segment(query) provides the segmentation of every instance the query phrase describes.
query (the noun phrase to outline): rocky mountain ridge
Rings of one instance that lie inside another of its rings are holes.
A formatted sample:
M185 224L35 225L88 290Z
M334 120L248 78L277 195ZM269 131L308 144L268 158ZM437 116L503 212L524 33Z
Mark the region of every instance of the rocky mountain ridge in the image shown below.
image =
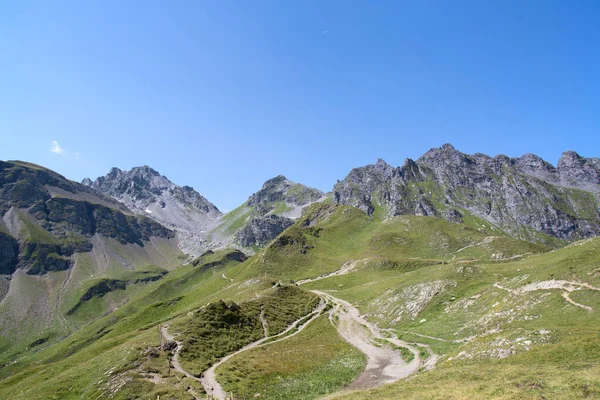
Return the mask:
M244 204L228 214L224 215L209 201L189 186L178 186L149 166L135 167L128 171L112 168L108 174L93 181L87 178L82 181L83 184L107 196L114 198L133 212L151 218L176 232L180 247L184 252L196 256L207 250L228 247L236 247L251 253L258 247L263 246L292 224L294 219L300 216L304 207L325 197L321 191L290 181L281 175L266 181L258 191L250 196Z
M482 154L467 155L458 151L449 143L439 148L431 149L416 161L407 158L403 166L395 168L380 159L376 164L354 169L341 181L334 186L333 195L336 202L357 207L369 214L373 213L377 207L383 207L388 216L406 214L440 217L453 222L462 222L474 218L487 223L512 235L526 239L548 241L548 236L568 240L597 236L600 232L600 161L594 158L586 159L573 152L564 153L556 168L536 156L528 154L518 158L511 158L502 155L493 157Z

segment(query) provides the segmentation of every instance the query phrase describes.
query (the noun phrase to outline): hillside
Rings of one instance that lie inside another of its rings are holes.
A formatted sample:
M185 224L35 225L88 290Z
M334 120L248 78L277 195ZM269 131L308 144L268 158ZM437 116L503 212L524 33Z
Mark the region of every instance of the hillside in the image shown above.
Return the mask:
M209 393L217 398L297 400L335 398L483 399L600 398L598 330L600 326L600 240L595 238L569 242L548 232L539 232L526 225L517 233L507 224L491 224L484 216L453 206L461 218L416 215L394 215L394 203L380 191L402 171L381 163L350 173L373 186L373 196L359 208L324 199L323 194L279 177L269 181L239 209L216 220L221 228L230 227L231 246L252 220L276 216L290 219L274 238L252 244L256 254L251 257L236 249L210 250L183 266L181 253L173 250L172 234L128 244L128 235L107 238L98 232L88 239L92 250L72 253L73 265L63 271L45 269L29 275L26 263L2 281L7 295L0 305L6 334L0 344L0 398L31 399L59 398L64 399L198 399ZM556 171L543 180L521 170L516 160L502 175L508 181L521 180L572 195L579 183ZM456 156L476 170L477 162L446 147L434 159L441 164ZM29 222L37 221L30 208L12 205L6 215ZM104 253L120 261L138 257L129 269L114 263L100 269L97 261ZM149 250L163 244L162 261L142 267L141 256L156 259ZM21 242L10 233L14 223L5 218L0 233ZM50 243L55 230L29 230ZM434 171L416 161L412 171L422 170ZM76 219L62 214L59 226ZM400 196L398 208L414 197ZM587 170L596 164L587 160L582 163ZM126 221L143 217L123 214ZM588 181L585 193L595 196ZM589 227L599 222L590 214ZM6 255L14 244L7 238ZM548 183L561 178L562 187ZM29 333L17 337L17 327ZM104 199L118 209L124 205ZM461 189L457 182L443 186Z
M150 219L132 214L126 207L112 199L39 166L15 161L11 162L0 162L0 271L0 346L21 346L38 337L57 339L88 320L111 310L127 300L121 289L128 287L133 290L148 281L158 279L169 269L179 264L177 258L181 253L177 250L173 232ZM67 311L75 306L79 296L100 298L94 309L66 316Z

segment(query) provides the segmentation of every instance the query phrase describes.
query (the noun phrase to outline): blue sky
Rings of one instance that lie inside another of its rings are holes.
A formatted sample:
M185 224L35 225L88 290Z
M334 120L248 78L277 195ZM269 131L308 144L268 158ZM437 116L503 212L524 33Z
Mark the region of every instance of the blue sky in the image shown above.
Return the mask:
M600 156L600 3L594 0L562 1L300 1L105 1L92 2L0 1L0 159L21 159L44 165L74 180L103 175L114 165L122 169L148 164L179 184L191 185L224 211L238 206L266 180L278 174L327 191L352 168L375 162L379 157L396 166L448 141L461 151L518 156L531 151L555 164L563 150L572 149L586 156Z

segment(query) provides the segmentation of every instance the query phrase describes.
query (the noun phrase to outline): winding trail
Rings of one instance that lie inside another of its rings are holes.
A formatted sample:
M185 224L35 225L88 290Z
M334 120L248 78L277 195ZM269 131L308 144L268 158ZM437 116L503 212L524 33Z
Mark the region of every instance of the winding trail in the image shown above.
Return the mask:
M176 340L174 336L168 333L168 329L169 325L164 324L161 328L161 333L164 338L168 341L172 341L177 343L177 347L174 353L174 356L169 360L174 370L197 382L202 383L201 380L196 377L184 369L181 365L179 361L179 353L183 346L182 342ZM196 399L201 398L195 393L191 387L185 389Z
M421 365L419 351L407 343L395 337L390 338L380 328L366 320L354 306L347 302L324 292L313 290L312 292L329 301L334 305L333 311L330 315L330 319L337 329L340 336L367 356L367 367L347 389L367 389L394 382L417 372ZM408 363L404 362L399 351L376 345L376 340L387 341L397 346L406 348L413 353L414 357L412 361ZM337 315L337 321L332 317Z
M233 357L239 354L259 346L268 340L286 335L287 333L296 328L298 329L296 332L281 339L283 340L293 336L302 330L321 314L325 307L325 303L320 301L319 306L310 313L311 318L305 322L302 326L298 328L298 324L306 319L306 315L295 321L279 334L268 337L265 337L257 341L253 342L238 350L222 358L216 363L212 365L209 369L204 372L199 380L203 386L207 394L211 395L218 399L226 399L226 393L216 379L215 371L219 366ZM268 343L273 343L280 340L271 341Z
M164 338L177 342L177 347L171 362L175 370L201 383L207 393L217 399L227 399L227 394L217 380L215 371L221 365L237 355L257 347L286 340L298 334L308 326L323 313L327 303L333 306L329 313L329 320L338 331L339 335L350 344L362 352L367 358L367 364L365 370L343 391L350 390L370 389L384 384L391 383L418 372L421 366L427 369L433 369L438 357L427 344L408 343L399 339L393 331L389 329L385 330L366 320L356 307L346 301L319 290L309 290L322 299L318 306L309 314L293 322L284 331L272 336L268 336L268 324L264 317L264 308L261 312L260 317L264 332L264 337L222 358L203 373L200 378L195 377L181 366L178 356L183 344L167 332L168 325L164 325L161 329ZM339 269L331 273L312 278L296 281L297 286L336 276L344 275L353 271L359 261L348 261ZM408 349L415 357L408 363L403 360L401 352L388 347L381 346L381 341L386 341L396 346ZM429 356L425 361L421 360L418 349L413 346L418 346L427 349Z
M551 290L555 289L559 290L563 290L562 296L567 302L590 312L595 311L592 307L578 303L570 298L570 293L584 289L596 291L600 291L600 288L595 287L587 283L562 280L547 280L528 284L517 289L513 289L502 286L499 282L493 284L494 287L508 292L514 295L521 295L529 292L541 290Z
M311 292L328 301L334 306L330 314L330 320L342 338L367 356L367 366L364 370L347 389L367 389L376 387L387 383L391 383L418 372L422 364L433 368L438 358L427 345L423 345L428 351L430 356L424 364L420 358L418 350L410 344L397 338L395 334L391 337L380 328L376 325L368 321L360 313L358 309L348 302L332 295L318 290L311 290ZM359 261L347 261L339 270L313 278L297 281L298 285L309 283L336 276L344 275L353 271ZM403 359L400 352L394 349L379 346L376 341L387 341L396 346L408 349L414 356L413 360L407 364Z

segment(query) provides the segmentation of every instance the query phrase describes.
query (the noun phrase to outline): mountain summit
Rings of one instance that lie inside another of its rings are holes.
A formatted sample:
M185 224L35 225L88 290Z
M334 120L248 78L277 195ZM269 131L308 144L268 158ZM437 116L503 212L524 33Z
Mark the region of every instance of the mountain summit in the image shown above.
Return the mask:
M195 254L206 248L205 233L216 219L220 217L222 213L210 202L191 187L187 186L178 186L149 166L135 167L128 171L123 171L117 168L112 168L108 174L93 181L87 178L82 181L83 184L116 199L134 212L145 215L174 230L177 234L181 248L187 253Z
M546 241L551 240L543 235L569 240L600 235L600 160L594 158L586 159L573 152L564 153L556 168L539 157L529 153L519 158L511 158L501 155L493 157L482 154L467 155L457 150L448 143L441 147L431 149L416 161L407 160L402 167L395 168L380 160L375 164L353 169L346 178L334 186L334 198L339 203L357 207L369 214L373 213L377 207L383 207L389 216L405 214L440 217L453 222L471 222L483 229L499 229L521 238Z
M293 224L295 219L300 217L304 208L313 203L325 198L325 194L319 190L288 180L284 175L279 175L264 182L260 190L250 196L244 204L222 217L218 226L211 234L219 243L232 243L242 248L251 249L263 246L276 237L285 229Z

